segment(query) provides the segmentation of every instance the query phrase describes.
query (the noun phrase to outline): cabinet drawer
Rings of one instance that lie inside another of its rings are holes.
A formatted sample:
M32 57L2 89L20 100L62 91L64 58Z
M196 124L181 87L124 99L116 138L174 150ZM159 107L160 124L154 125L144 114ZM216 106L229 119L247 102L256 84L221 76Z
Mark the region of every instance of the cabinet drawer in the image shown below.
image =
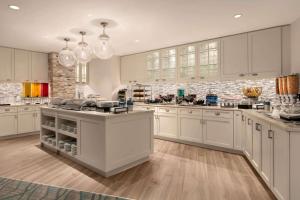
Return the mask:
M134 109L137 110L154 110L155 112L155 107L153 106L135 106Z
M228 118L232 119L233 117L233 111L216 110L203 110L203 117L213 117Z
M17 108L13 107L0 107L0 113L12 113L17 112Z
M182 115L187 115L196 116L200 116L201 118L202 114L202 110L200 109L188 109L184 108L186 109L179 109L179 114Z
M177 108L163 107L158 107L158 113L174 114L177 114Z
M31 112L36 110L37 109L33 106L21 106L19 107L18 108L18 112Z

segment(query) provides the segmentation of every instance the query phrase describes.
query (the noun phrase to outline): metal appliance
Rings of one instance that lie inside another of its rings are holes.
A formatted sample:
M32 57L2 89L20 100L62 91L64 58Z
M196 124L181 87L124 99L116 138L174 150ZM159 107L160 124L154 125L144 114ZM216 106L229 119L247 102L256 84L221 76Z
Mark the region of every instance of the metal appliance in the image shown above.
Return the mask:
M119 101L97 101L96 103L97 107L96 111L101 112L111 112L111 108L115 107L119 107Z

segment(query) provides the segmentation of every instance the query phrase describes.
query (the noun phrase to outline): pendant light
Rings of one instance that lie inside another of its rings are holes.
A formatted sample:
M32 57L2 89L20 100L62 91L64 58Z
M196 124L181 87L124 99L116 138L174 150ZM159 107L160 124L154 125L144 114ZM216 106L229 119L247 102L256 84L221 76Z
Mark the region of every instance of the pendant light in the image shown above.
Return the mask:
M59 63L64 66L66 67L70 67L74 65L76 61L75 55L72 50L68 47L68 42L71 40L68 38L64 38L64 40L66 43L66 47L62 49L59 53L58 58Z
M105 32L105 28L107 27L108 23L106 22L102 22L100 23L103 28L103 32L102 33L99 37L100 41L95 47L94 49L94 53L98 58L103 59L108 59L112 57L114 53L113 49L109 42L110 38Z
M89 62L92 58L93 53L92 50L84 40L84 35L85 37L86 33L87 32L81 31L79 32L82 37L82 38L81 42L79 42L77 47L75 48L74 52L77 59L79 63L85 63Z

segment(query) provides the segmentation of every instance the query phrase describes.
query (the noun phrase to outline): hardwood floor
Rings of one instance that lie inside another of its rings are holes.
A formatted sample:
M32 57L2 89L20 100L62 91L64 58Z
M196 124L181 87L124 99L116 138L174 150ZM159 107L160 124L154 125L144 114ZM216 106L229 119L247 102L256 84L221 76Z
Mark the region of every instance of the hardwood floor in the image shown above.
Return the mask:
M155 140L155 153L151 156L151 160L141 165L109 178L104 178L89 170L64 158L53 153L39 148L39 136L28 136L21 138L0 141L0 176L50 185L65 187L74 189L108 194L136 199L167 200L199 200L214 199L219 200L227 199L234 200L261 199L265 200L274 198L258 179L242 156L216 151L204 149L197 147L160 140Z

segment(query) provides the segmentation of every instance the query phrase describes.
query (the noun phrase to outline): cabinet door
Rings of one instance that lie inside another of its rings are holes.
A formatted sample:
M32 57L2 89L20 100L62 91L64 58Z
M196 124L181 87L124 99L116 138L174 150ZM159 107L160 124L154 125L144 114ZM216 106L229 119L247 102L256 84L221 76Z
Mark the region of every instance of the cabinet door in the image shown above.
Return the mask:
M177 115L173 115L161 114L159 115L158 116L158 134L159 136L163 136L173 138L177 138Z
M241 149L244 153L245 152L246 136L246 118L244 114L242 114L241 119Z
M186 115L180 115L178 119L179 131L179 135L180 139L181 139L193 142L202 143L203 143L203 138L202 123L202 119L199 117L193 117Z
M241 78L248 74L249 69L248 68L248 51L247 38L247 34L240 34L238 35L231 36L223 38L222 37L221 44L221 56L222 74L221 74L223 79L232 79Z
M245 148L244 150L245 154L248 158L250 161L252 158L252 125L253 121L249 118L247 116L246 121L246 126L245 124L246 128L245 141Z
M290 175L291 178L290 183L291 183L290 188L291 194L290 199L293 200L299 200L300 198L300 192L299 188L300 182L300 170L299 172L300 166L300 158L299 154L300 150L300 136L299 132L292 132L290 136L290 164L290 170L291 168Z
M180 81L192 81L196 80L197 73L196 70L196 60L197 62L196 55L196 45L186 45L178 48L178 77Z
M157 82L161 80L161 56L159 51L155 51L147 53L146 58L146 81L149 82Z
M40 112L36 112L38 113L35 113L35 131L40 131L41 127L41 120L40 122L41 118Z
M260 172L261 166L261 145L262 125L260 122L256 121L254 121L253 125L252 140L253 138L252 149L252 161L251 159L252 164L257 171Z
M158 118L159 120L158 115L154 114L154 119L153 124L154 122L154 135L158 135L158 129L159 131L158 126Z
M242 150L242 122L243 124L242 117L242 113L239 111L235 111L234 114L234 148L238 150Z
M0 115L0 136L4 136L17 134L17 113L13 114L4 114Z
M250 71L252 75L273 76L277 76L281 75L281 56L282 58L281 51L281 42L282 44L281 35L281 27L277 27L279 28L274 28L248 33L249 55Z
M31 80L36 81L41 81L48 82L48 54L35 52L32 52L31 57L31 63L32 61L31 69Z
M15 49L14 52L14 80L17 81L21 82L25 81L29 81L31 77L31 52L28 51Z
M177 79L177 49L175 48L171 48L169 49L164 49L160 51L161 58L160 77L162 82L167 82L165 81L171 82L175 82Z
M210 118L206 117L204 120L203 125L204 143L207 144L222 147L229 148L233 148L233 140L234 142L233 133L233 119L214 118Z
M262 127L262 146L261 151L262 149L261 156L261 173L260 171L261 176L264 180L267 185L271 188L273 179L273 136L271 132L269 132L270 130L270 125L266 124L263 124Z
M25 112L23 113L18 113L18 133L26 133L35 131L35 113L33 112Z
M290 179L289 168L290 159L289 154L289 132L284 131L280 129L273 127L271 127L274 135L274 172L273 189L275 196L279 199L284 200L288 200L289 198L289 183Z
M137 54L126 56L121 57L121 79L122 83L129 83L140 82L145 80L145 71L146 61L146 57L144 53L140 53L142 54Z
M0 72L1 70L0 77L0 81L11 81L13 78L13 49L10 48L0 47Z

